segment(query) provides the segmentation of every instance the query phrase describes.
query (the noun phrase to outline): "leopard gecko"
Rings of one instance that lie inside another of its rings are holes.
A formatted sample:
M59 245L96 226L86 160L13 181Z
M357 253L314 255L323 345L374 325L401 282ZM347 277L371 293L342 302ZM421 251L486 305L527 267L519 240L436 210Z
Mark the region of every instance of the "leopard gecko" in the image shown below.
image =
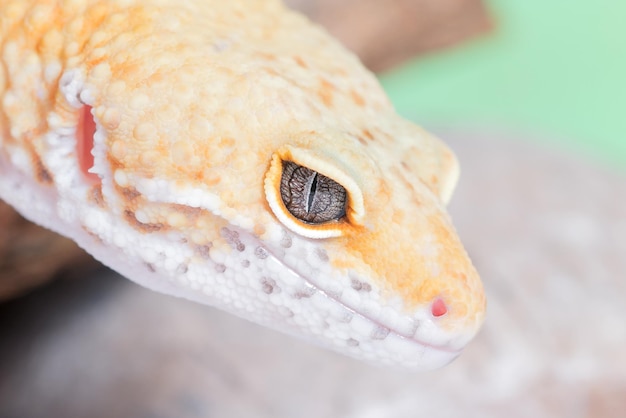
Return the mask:
M31 220L72 239L105 264L147 288L219 308L367 362L413 370L433 369L452 361L477 332L484 318L485 299L480 279L457 236L445 209L458 177L457 160L441 141L397 115L375 77L323 30L274 0L0 0L0 197Z

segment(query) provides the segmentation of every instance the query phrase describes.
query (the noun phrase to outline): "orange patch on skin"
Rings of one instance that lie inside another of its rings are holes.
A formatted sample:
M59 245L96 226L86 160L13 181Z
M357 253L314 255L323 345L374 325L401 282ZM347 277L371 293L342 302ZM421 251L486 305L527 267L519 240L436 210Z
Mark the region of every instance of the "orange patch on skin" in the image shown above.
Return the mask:
M235 139L227 137L226 138L222 138L219 142L219 146L222 147L226 148L226 147L230 148L235 146L237 144L236 143Z
M266 229L264 225L259 224L255 224L253 229L256 236L262 236L266 231Z
M221 176L218 175L214 173L208 173L210 174L203 173L201 180L205 185L210 186L214 186L218 185L221 181Z
M299 56L294 56L293 58L297 65L304 69L308 68L308 67L304 60Z
M364 129L362 132L364 136L368 139L372 141L376 140L375 139L371 132L367 129Z
M326 107L332 107L335 89L333 85L325 79L320 79L320 86L318 92L320 98Z
M435 236L437 241L443 248L447 250L446 252L450 251L454 248L461 247L458 241L451 231L451 226L444 223L440 215L432 215L427 218L427 221L431 227L432 232Z
M412 183L407 179L402 171L396 167L392 167L392 172L403 185L403 189L410 190L414 193L410 193L410 198L412 202L416 207L422 207L422 202L420 199L420 195L415 191Z
M392 222L399 224L401 224L405 218L405 215L403 211L401 210L394 210L392 218Z
M353 90L351 90L351 96L355 104L360 107L364 107L366 103L364 99L360 94Z
M259 57L264 59L268 61L276 61L277 59L276 55L268 53L264 53L262 52L258 54Z

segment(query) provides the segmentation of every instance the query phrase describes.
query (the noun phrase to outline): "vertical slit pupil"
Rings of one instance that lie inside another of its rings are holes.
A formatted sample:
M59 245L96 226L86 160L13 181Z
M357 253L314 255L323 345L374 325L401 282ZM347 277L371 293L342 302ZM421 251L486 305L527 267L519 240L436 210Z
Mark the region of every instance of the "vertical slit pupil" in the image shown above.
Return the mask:
M345 188L330 178L313 170L290 161L283 161L280 188L280 195L287 210L296 218L306 223L313 224L320 224L341 219L346 214L347 192Z
M317 189L318 175L317 171L311 176L310 185L308 181L308 196L306 210L309 214L312 210L316 193Z

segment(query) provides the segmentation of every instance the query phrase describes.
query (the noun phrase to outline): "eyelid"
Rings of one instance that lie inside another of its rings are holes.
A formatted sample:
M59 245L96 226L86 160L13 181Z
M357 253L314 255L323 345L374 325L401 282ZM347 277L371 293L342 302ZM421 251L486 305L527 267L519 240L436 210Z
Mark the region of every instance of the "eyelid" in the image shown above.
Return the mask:
M305 237L319 239L342 236L356 227L360 227L365 216L362 193L356 182L343 170L332 161L309 150L286 145L273 154L265 179L264 186L267 201L273 213L287 228ZM334 180L346 189L348 198L346 208L346 216L340 221L314 225L305 223L294 217L285 206L280 193L280 187L283 169L283 161L290 161L308 168Z

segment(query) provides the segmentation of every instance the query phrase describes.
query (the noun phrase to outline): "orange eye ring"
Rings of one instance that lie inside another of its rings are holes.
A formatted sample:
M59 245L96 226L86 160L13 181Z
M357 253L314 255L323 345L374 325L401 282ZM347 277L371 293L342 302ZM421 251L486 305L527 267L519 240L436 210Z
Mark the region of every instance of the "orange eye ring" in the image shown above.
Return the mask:
M330 164L307 150L303 150L292 147L285 147L273 155L265 180L265 192L268 203L274 214L287 228L305 237L319 239L342 236L354 228L359 226L363 215L363 200L361 192L354 181L339 168ZM321 222L309 222L299 218L286 206L281 186L284 192L283 176L286 166L285 162L291 163L303 168L317 175L323 176L336 191L345 190L345 201L341 216L333 216Z

